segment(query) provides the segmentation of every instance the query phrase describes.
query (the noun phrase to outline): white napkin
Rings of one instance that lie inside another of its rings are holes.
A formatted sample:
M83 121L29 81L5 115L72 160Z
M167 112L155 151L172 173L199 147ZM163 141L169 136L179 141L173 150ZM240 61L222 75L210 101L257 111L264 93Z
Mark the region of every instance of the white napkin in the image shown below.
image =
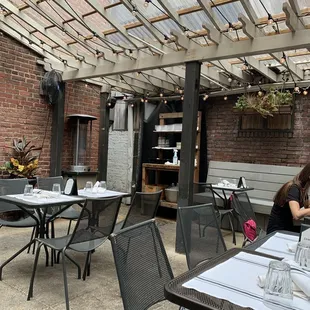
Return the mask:
M287 246L288 251L294 253L296 252L298 243L296 242L294 243L288 243L286 244Z
M98 180L94 185L92 189L92 193L97 193L99 185L100 185L100 183Z

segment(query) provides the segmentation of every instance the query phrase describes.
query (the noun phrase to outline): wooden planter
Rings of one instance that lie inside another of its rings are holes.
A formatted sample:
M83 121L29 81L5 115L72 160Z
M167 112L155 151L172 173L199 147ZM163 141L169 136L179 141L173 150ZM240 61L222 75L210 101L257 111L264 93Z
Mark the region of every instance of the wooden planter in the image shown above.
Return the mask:
M246 108L245 110L241 110L235 107L233 107L233 112L236 113L244 115L248 115L259 114L257 111L251 108ZM282 105L284 106L280 106L278 111L272 112L272 114L292 114L292 109L293 107L289 105Z

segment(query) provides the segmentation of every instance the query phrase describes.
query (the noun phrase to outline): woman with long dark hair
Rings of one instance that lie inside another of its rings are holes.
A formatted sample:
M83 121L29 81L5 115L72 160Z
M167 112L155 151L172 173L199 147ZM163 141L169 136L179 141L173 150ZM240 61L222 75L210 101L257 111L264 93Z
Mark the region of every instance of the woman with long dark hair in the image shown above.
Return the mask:
M300 226L293 226L293 220L299 220L306 216L310 216L310 211L308 197L308 191L310 187L310 162L301 170L301 172L294 177L294 179L286 183L279 189L274 198L274 204L270 216L267 229L267 234L268 234L274 231L281 230L293 231L297 232L300 230Z

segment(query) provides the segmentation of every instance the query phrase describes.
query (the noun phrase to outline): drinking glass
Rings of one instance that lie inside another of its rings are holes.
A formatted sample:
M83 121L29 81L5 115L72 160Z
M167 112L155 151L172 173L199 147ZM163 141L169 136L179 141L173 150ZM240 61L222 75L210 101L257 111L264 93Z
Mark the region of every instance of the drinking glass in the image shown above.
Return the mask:
M61 195L61 185L58 183L54 183L56 184L53 184L52 189L52 193L53 191L56 195L56 192L58 196Z
M33 186L29 184L27 184L26 186L25 184L24 192L24 196L33 196Z
M292 286L292 282L290 270L290 265L284 262L280 261L272 261L269 263L269 267L267 275L264 290L264 302L267 306L271 308L276 309L279 304L290 306L292 302L293 296Z
M300 241L297 245L297 248L295 254L294 261L300 265L301 267L309 269L310 267L310 245L304 244L303 245Z
M104 193L105 192L107 188L106 183L105 181L100 181L98 188L98 192L100 193Z
M90 192L91 192L93 187L93 183L91 181L87 181L85 185L85 186L84 190Z

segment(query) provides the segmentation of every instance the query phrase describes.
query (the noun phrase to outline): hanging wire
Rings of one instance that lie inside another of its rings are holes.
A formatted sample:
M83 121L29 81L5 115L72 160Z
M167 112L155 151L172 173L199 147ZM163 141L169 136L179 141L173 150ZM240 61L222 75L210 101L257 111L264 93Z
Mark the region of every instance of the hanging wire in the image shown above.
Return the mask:
M123 82L128 85L134 92L137 92L125 79L121 74L120 77L121 81L125 81Z
M163 69L162 69L169 77L179 88L181 88L181 84L180 86L171 76L170 73L166 71Z

